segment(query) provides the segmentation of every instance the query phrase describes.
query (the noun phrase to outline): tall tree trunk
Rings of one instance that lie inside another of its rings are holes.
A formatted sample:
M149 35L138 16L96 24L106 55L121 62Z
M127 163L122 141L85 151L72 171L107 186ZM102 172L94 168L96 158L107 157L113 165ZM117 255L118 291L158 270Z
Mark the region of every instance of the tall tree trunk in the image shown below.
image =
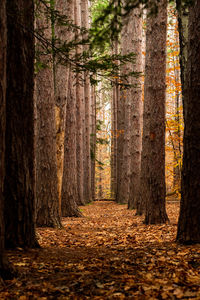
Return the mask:
M4 0L0 2L0 67L0 109L0 276L4 279L8 279L12 278L12 270L10 265L7 260L6 256L4 252L5 233L4 222L4 188L5 166L5 145L6 111L6 52L7 40L6 17L6 1Z
M96 95L95 86L92 86L91 89L91 125L92 123L91 132L91 143L90 141L91 149L91 188L91 193L92 201L96 200L95 199L95 174L96 156Z
M141 174L140 191L141 198L145 206L145 224L154 224L165 223L168 219L165 207L165 146L165 111L166 59L166 39L167 17L167 0L163 0L158 3L158 14L155 16L148 16L147 21L146 46L145 79L144 88L144 112L143 145L142 169Z
M85 114L85 134L84 139L85 143L84 148L84 202L89 203L91 200L91 168L90 147L90 111L91 103L90 84L89 75L87 71L86 71L84 75L84 92ZM82 27L89 29L89 17L88 0L82 0L81 3L81 11ZM89 50L87 45L83 47L84 52L85 51ZM84 38L86 37L87 39L87 34Z
M77 172L77 187L78 191L77 204L79 205L83 205L85 204L83 192L84 180L83 152L84 138L84 124L85 120L84 109L84 89L82 79L82 74L77 73L76 78L76 107L77 105L76 114L76 150ZM81 27L81 4L80 0L75 0L74 5L75 3L75 24L80 27ZM82 46L81 45L77 45L76 50L77 57L81 54L82 50ZM76 37L79 41L80 37L80 31L77 31Z
M7 3L7 87L6 102L6 145L5 158L6 156L5 190L4 194L5 198L5 245L10 248L19 247L33 247L38 246L35 235L35 176L34 153L34 99L33 95L34 87L34 37L33 33L34 27L34 6L32 0L9 0Z
M178 21L179 40L180 48L180 53L179 57L181 72L181 77L182 93L183 111L185 106L184 96L185 92L184 93L185 85L186 74L187 56L188 36L188 9L187 5L185 5L184 1L180 0L176 0L176 4Z
M118 177L120 176L117 186L117 192L116 199L118 203L128 203L129 195L129 185L130 157L130 109L131 93L129 89L123 88L120 95L119 106L118 131L119 135L118 140L119 162ZM133 17L129 15L122 20L124 24L121 35L121 48L122 55L126 55L132 51L131 42L130 36L132 36L132 26L131 22ZM121 75L127 75L131 71L133 67L132 63L126 63L121 70Z
M185 126L184 135L184 152L183 157L182 180L182 192L180 214L178 224L177 240L182 243L200 243L200 167L200 159L199 155L200 143L199 137L200 129L200 123L199 119L200 113L200 57L199 53L200 47L200 33L199 29L200 25L200 2L196 0L190 9L189 16L189 32L188 55L187 69L184 93L184 102L185 100L184 113Z
M130 187L128 203L128 208L132 209L137 207L136 201L139 189L140 174L141 162L142 138L142 111L143 107L142 98L142 86L141 77L136 78L132 77L130 82L136 87L133 87L128 90L128 94L130 106L130 122L129 120L130 132ZM129 17L129 44L127 48L132 52L136 54L136 58L135 63L133 69L136 72L142 72L143 67L142 58L142 20L141 13L140 9L135 9ZM132 39L130 39L131 35Z
M63 177L62 192L62 216L67 217L77 217L82 216L80 212L77 205L77 199L78 193L77 189L76 154L76 101L75 94L76 96L74 74L70 72L68 91L67 103L66 112L66 123L65 136L64 159Z
M36 222L37 226L41 226L60 227L61 225L59 210L58 188L57 183L57 174L56 151L56 134L55 113L54 84L52 58L52 55L48 54L42 45L38 41L37 48L41 52L39 59L46 67L38 71L36 78L36 87L35 91L37 116L36 135L36 199L37 197L36 206ZM52 38L51 21L45 14L45 8L42 2L39 6L39 16L36 21L36 29L39 30L42 35L51 42Z
M119 87L117 84L118 80L116 77L115 82L112 91L112 101L111 108L112 128L111 147L111 198L115 199L116 201L117 183L117 140L118 136L117 129L117 110L119 91ZM118 53L118 39L116 39L113 44L113 55Z
M70 69L68 64L62 61L62 58L58 57L57 58L55 54L54 67L54 79L56 114L56 132L57 150L57 166L58 184L59 206L59 213L61 216L61 200L62 182L63 172L64 150L64 138L65 132L66 110L67 97L68 89L69 71ZM55 20L55 42L56 48L62 47L62 43L63 44L70 41L72 37L72 33L68 29L67 25L61 25L58 20ZM71 18L71 10L72 12L71 2L66 1L62 0L55 0L55 10L61 14Z

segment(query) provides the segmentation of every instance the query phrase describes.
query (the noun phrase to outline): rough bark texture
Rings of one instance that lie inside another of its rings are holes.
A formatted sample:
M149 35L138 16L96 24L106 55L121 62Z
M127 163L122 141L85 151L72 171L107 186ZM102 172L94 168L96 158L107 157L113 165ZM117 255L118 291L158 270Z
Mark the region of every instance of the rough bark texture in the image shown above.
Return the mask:
M34 10L33 1L29 0L8 0L7 5L7 78L6 111L6 155L5 194L5 226L6 246L10 248L19 247L34 247L38 245L35 236L35 228L34 224L35 218L34 210L35 202L35 183L34 160L34 102L33 98L34 82L34 38L33 34L34 16Z
M36 201L36 225L41 226L60 227L59 202L58 196L57 177L56 150L56 135L55 112L54 90L54 86L52 62L52 56L44 53L45 49L44 50L39 42L37 45L37 49L44 52L40 56L40 61L44 64L49 66L40 70L39 70L36 77L36 87L35 91L37 120L36 129ZM50 21L45 17L43 4L40 4L40 16L36 21L36 27L45 38L51 39L52 34Z
M115 79L115 85L113 86L112 95L111 115L112 120L112 125L111 154L111 198L116 199L117 185L117 140L118 136L117 129L117 114L118 110L117 109L119 92L119 88L117 85L117 79ZM118 54L118 40L116 39L113 44L113 54Z
M184 93L185 85L186 73L187 57L188 33L188 8L186 4L185 6L182 0L176 0L176 4L178 21L179 41L180 49L179 62L180 60L181 76L182 94L183 110L184 108Z
M199 137L200 133L200 122L199 118L200 112L200 57L199 52L200 54L200 1L195 1L193 6L190 8L189 21L189 35L188 56L186 84L184 97L185 101L184 117L185 119L184 142L183 169L182 167L182 192L180 214L178 226L177 240L182 243L200 243L200 156L199 158L200 141Z
M62 180L63 172L64 150L64 138L65 128L66 112L67 94L68 90L69 70L69 66L60 59L60 57L55 57L54 64L54 70L55 94L56 116L56 127L57 157L57 166L58 184L59 206L59 213L61 216L61 202ZM55 24L55 42L57 48L61 47L64 42L69 42L71 39L71 33L66 25L63 26L56 21ZM55 0L55 9L62 15L68 16L70 19L73 8L71 1L59 0Z
M130 132L130 175L128 207L129 209L136 208L136 201L139 188L141 161L142 139L142 131L141 133L142 125L142 111L143 107L142 96L141 77L136 78L132 77L130 82L137 87L129 89L127 96L129 98L130 114L129 128ZM134 66L132 68L135 72L143 72L142 55L142 20L141 13L140 9L136 9L131 12L129 23L129 43L128 47L130 51L136 54L136 58ZM131 71L131 66L129 70Z
M117 93L117 144L117 177L116 198L116 202L121 203L127 203L128 200L126 196L126 192L124 195L123 192L124 179L123 177L124 171L123 173L124 165L124 144L125 124L125 103L126 99L124 93L119 92L121 93Z
M64 152L64 164L63 173L62 196L62 216L67 217L75 217L82 216L80 212L77 205L77 198L78 194L77 190L76 155L76 99L75 97L76 93L74 85L75 80L74 79L74 74L71 72L69 79L68 94L67 100L66 115L65 143Z
M6 23L6 1L4 0L0 2L0 67L0 124L0 277L4 279L8 279L12 278L12 270L10 266L4 253L5 230L4 229L4 194L3 196L4 188L5 166L5 135L6 113L6 46L7 42Z
M119 110L118 121L118 160L119 164L118 173L118 179L116 199L118 203L128 203L129 195L129 182L130 176L129 178L130 164L130 114L131 94L130 90L123 88L120 94L119 107L118 105ZM132 22L132 16L128 16L123 18L123 22L124 24L121 35L121 49L122 55L126 55L132 51L132 39L130 38L133 34L131 20ZM127 75L133 68L133 63L126 63L121 70L121 75Z
M91 88L91 140L90 144L91 150L90 149L91 155L91 193L92 201L96 200L95 199L95 168L96 162L95 164L96 156L96 95L95 88L93 85Z
M145 223L150 224L165 223L168 219L165 207L165 96L166 56L166 37L167 15L167 0L163 0L158 3L158 14L147 18L146 49L145 75L144 92L144 113L143 146L142 169L141 178L140 193L142 201L145 203Z
M83 84L81 78L82 74L77 74L76 85L76 150L77 172L77 187L78 191L77 204L79 205L83 205L85 204L83 192L84 176L83 158L84 132L83 128L84 128L85 117L84 108L84 91ZM75 22L77 26L81 27L81 4L80 0L75 0ZM76 48L76 54L78 55L80 54L82 50L82 46L78 45ZM80 32L77 38L80 39Z
M91 168L90 147L90 106L91 100L90 87L90 83L89 76L88 72L85 72L84 77L84 93L85 115L85 125L84 146L84 202L88 204L91 200ZM82 0L81 3L81 13L82 27L89 29L89 15L88 4L88 0ZM83 45L84 51L87 51L88 46L86 46L88 45L84 46Z

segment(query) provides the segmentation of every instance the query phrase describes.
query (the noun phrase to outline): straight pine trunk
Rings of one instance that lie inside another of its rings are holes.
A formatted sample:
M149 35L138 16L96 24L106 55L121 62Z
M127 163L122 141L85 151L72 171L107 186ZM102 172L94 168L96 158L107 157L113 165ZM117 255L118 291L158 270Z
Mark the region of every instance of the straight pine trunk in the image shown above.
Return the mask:
M84 109L84 90L82 78L82 74L77 73L76 78L76 150L77 172L77 187L78 191L77 204L79 205L83 205L85 204L83 191L84 181L84 167L83 163L84 157L83 158L84 148L84 124L85 120ZM75 0L74 5L75 3L75 24L80 27L81 27L81 4L80 0ZM82 50L82 46L77 44L76 49L76 53L78 57L81 54ZM78 31L76 37L79 41L80 39L80 31Z
M200 131L200 123L199 119L200 113L200 57L199 53L200 47L200 2L196 0L190 9L189 14L189 24L188 57L186 79L184 93L184 99L185 103L184 108L184 118L185 122L184 137L184 148L182 174L182 191L180 213L178 224L177 240L182 243L189 244L200 243L200 184L199 186L200 178L200 159L199 155L200 143L199 135Z
M144 120L142 154L142 169L141 174L142 178L140 186L140 191L141 199L145 208L145 224L156 224L165 223L168 219L165 206L165 195L166 191L165 184L165 104L166 82L166 39L167 17L167 0L163 0L158 3L158 13L159 14L147 17L146 50L145 72L144 95Z
M39 59L46 67L38 71L36 78L35 90L36 104L36 112L37 116L36 121L36 200L36 222L37 226L61 227L61 222L59 212L58 184L57 179L56 145L56 134L55 111L54 86L53 70L52 55L45 53L46 49L45 50L38 40L36 47L41 52ZM52 37L52 24L45 14L45 6L41 3L39 6L39 15L36 21L36 29L39 30L43 37L51 41Z
M6 122L6 53L7 39L6 16L6 1L4 0L0 2L0 67L0 87L1 85L0 94L0 277L4 279L12 279L12 270L7 260L6 256L4 252L5 242L4 214L4 188L5 166L5 134L6 126L5 128Z
M90 116L91 99L90 88L90 84L89 73L86 71L84 75L84 93L85 115L85 125L84 146L84 199L85 203L89 203L91 200L91 167L90 146L90 121L91 123ZM81 11L82 27L86 28L88 31L89 27L89 17L88 0L82 0L81 3ZM88 47L84 45L83 48L84 52L88 50ZM85 37L87 38L87 34Z
M29 0L22 0L18 1L10 0L7 3L7 83L6 106L6 144L5 155L6 159L5 172L5 188L4 192L5 202L5 245L10 248L21 247L34 247L38 246L35 235L35 172L34 157L35 153L34 144L34 99L33 95L34 87L34 38L33 34L34 26L34 8L33 1Z

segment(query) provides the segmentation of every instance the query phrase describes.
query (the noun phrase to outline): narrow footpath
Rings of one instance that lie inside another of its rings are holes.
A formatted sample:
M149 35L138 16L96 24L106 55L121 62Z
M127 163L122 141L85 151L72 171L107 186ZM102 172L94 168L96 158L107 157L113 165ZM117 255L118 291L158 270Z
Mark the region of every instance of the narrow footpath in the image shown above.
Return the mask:
M143 224L143 217L135 215L135 211L128 211L125 205L120 205L110 201L101 201L80 208L83 214L83 218L63 218L64 229L39 228L37 231L41 249L26 251L19 249L13 252L9 252L9 258L19 271L19 277L11 281L7 281L0 291L0 299L22 300L37 299L93 299L200 299L200 245L190 246L177 245L175 241L179 208L179 204L175 202L167 204L167 211L171 224L147 226Z

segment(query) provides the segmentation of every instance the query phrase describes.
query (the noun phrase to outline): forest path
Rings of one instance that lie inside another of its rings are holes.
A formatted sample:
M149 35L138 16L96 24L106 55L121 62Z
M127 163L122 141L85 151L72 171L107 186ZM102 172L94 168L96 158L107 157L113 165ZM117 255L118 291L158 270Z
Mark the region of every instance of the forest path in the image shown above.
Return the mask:
M0 291L0 299L18 299L22 300L35 299L142 299L200 299L200 246L183 246L175 244L176 229L179 207L177 203L166 204L171 223L164 225L157 225L147 226L142 223L143 217L135 216L135 211L128 211L125 205L119 205L113 202L96 202L81 208L84 218L63 218L64 229L39 228L38 232L42 248L26 252L20 249L14 252L9 252L9 258L18 269L20 274L19 278L6 282L7 287Z

